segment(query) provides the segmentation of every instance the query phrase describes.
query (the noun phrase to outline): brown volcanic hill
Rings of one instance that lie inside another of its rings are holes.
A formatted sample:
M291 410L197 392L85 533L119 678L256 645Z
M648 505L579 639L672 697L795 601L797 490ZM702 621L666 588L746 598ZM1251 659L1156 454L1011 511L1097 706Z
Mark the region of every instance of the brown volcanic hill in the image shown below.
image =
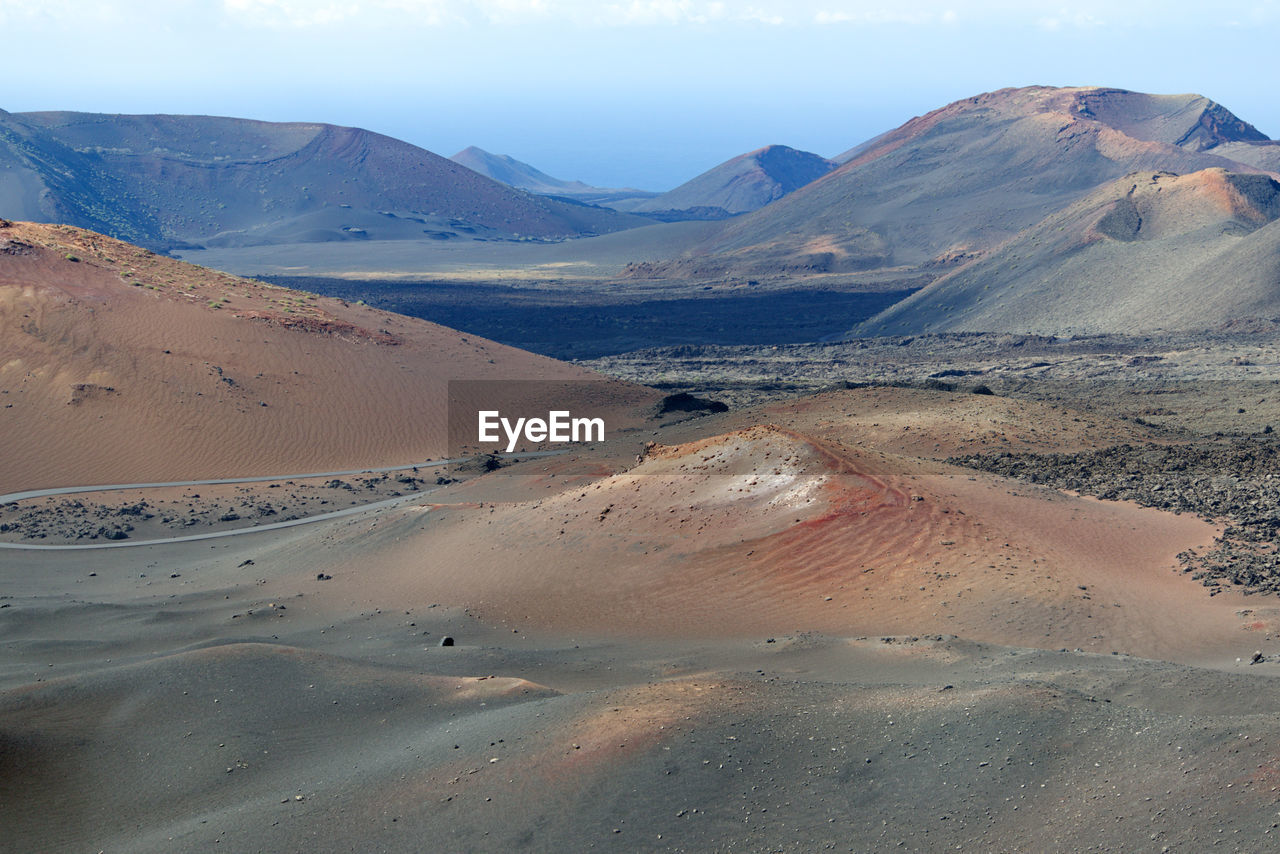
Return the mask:
M718 208L732 215L756 210L816 180L836 167L835 163L818 155L781 145L771 145L733 158L674 189L650 199L636 203L630 202L617 205L618 209L637 212L677 211L704 208Z
M603 233L646 224L620 214L541 197L502 185L422 148L366 130L315 123L273 123L223 117L44 112L0 115L0 161L5 167L0 185L0 214L49 222L68 222L158 248L187 245L243 245L340 240L516 235L543 238Z
M1097 186L1136 171L1190 172L1216 166L1235 171L1255 171L1251 167L1200 149L1212 143L1250 145L1257 131L1224 118L1203 122L1183 97L1116 96L1117 89L1032 87L997 91L959 101L911 121L849 152L841 168L761 210L730 222L700 250L706 253L772 258L779 264L803 261L815 272L830 272L906 266L942 266L991 248L1087 194Z
M456 503L407 513L368 546L358 587L331 587L348 611L368 608L362 592L372 586L399 603L452 601L486 622L591 636L760 637L804 628L842 635L949 633L1004 644L1125 651L1163 656L1221 655L1241 628L1233 612L1243 598L1211 603L1194 581L1174 570L1178 551L1209 542L1214 528L1201 520L1042 490L1010 490L1010 482L816 437L809 431L764 424L654 451L644 463L626 472L553 494L531 487L534 499L484 505ZM1183 614L1179 622L1159 619L1144 611ZM429 567L421 559L426 542L434 559ZM335 548L339 555L355 547L354 539ZM1103 609L1079 592L1087 587Z
M1095 89L1077 95L1076 111L1137 139L1173 144L1186 149L1214 154L1271 172L1280 173L1280 143L1273 140L1214 101L1195 94L1171 95L1151 95L1117 89Z
M862 334L893 334L944 331L1018 331L1055 334L1207 329L1242 318L1280 316L1275 286L1280 280L1280 183L1268 176L1210 169L1181 176L1164 173L1139 173L1114 182L1026 230L986 256L937 281L858 327Z
M1036 91L1053 93L1048 101L1051 108L1110 127L1135 139L1174 145L1196 151L1203 151L1235 143L1266 145L1272 141L1252 125L1237 117L1220 104L1197 94L1155 95L1114 88L1086 87L1054 89L1049 87L1030 87L1026 89L1008 89L990 95ZM863 143L835 157L836 162L844 164L899 138L909 124Z
M448 380L602 380L597 374L429 323L207 270L73 227L5 222L0 237L0 492L45 487L315 472L412 463L445 456ZM610 381L590 387L607 390L618 413L651 406L658 394ZM585 387L578 384L564 393L569 406Z

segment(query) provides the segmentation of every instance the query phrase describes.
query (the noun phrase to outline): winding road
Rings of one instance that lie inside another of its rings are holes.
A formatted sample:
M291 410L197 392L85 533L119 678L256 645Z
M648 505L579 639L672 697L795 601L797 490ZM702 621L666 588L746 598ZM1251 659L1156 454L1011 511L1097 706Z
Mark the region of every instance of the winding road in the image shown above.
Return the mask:
M432 467L463 462L464 458L431 460L416 464L349 470L282 475L200 480L64 487L30 490L0 495L0 505L33 498L90 492L158 488L250 483L284 480L347 476L362 474L376 474Z
M0 549L56 551L122 548L189 542L249 534L282 529L356 514L413 501L437 491L440 487L428 490L307 517L255 526L205 533L145 540L114 541L102 543L54 545L0 542ZM469 457L425 461L415 464L336 471L306 473L271 476L66 487L32 490L0 495L0 505L27 499L81 493L158 488L250 483L385 473L435 467L465 462ZM513 459L548 456L563 454L563 450L532 452L494 455Z

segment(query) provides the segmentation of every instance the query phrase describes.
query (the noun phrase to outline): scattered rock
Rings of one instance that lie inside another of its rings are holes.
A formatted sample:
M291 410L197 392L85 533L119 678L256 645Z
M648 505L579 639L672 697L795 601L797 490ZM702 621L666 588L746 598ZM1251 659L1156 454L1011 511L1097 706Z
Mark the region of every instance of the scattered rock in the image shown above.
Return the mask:
M680 413L692 415L702 415L716 413L727 412L729 408L726 404L720 401L700 398L685 392L665 396L656 406L653 417L657 418L674 413Z
M502 467L507 462L495 454L477 454L458 464L456 469L459 473L482 474L494 471Z

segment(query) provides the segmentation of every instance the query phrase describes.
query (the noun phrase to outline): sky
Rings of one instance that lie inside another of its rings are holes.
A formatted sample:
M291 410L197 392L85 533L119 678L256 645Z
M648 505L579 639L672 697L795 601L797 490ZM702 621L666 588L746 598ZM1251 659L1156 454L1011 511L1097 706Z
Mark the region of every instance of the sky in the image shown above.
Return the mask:
M319 121L369 128L448 156L470 145L522 159L557 177L610 187L666 190L733 156L772 143L831 156L950 101L1003 87L1030 85L1103 85L1156 93L1196 92L1215 99L1271 137L1280 137L1280 98L1276 98L1275 45L1280 34L1280 0L1216 3L1079 0L1072 2L810 0L309 0L0 0L0 31L5 35L1 109L226 115L277 121Z

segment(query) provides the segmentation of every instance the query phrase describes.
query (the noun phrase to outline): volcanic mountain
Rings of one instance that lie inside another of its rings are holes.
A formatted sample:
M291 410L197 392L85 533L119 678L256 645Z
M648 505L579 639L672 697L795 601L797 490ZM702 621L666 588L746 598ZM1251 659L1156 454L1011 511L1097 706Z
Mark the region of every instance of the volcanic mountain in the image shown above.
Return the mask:
M477 147L471 146L453 155L450 159L480 174L507 185L541 195L564 196L587 203L608 206L620 200L638 200L654 197L657 193L627 188L615 189L595 187L576 180L568 181L553 177L531 165L506 155L494 154Z
M488 237L561 237L610 232L644 223L623 215L546 198L501 185L427 150L366 130L315 123L274 123L208 116L114 115L66 112L0 113L0 212L11 218L66 223L96 230L159 250L180 246L216 246L369 239Z
M580 181L567 181L550 176L533 166L506 155L493 154L477 147L471 146L453 155L449 159L485 176L510 186L541 194L571 194L585 192L595 189Z
M563 403L569 407L593 395L602 415L652 406L657 393L604 379L591 372L418 320L235 277L155 255L149 251L76 228L0 221L0 474L0 491L44 487L341 470L377 465L402 465L445 456L448 380L566 381Z
M1136 171L1168 171L1180 174L1218 167L1237 172L1262 171L1280 147L1219 105L1198 96L1151 96L1114 89L1032 87L997 91L962 100L912 120L841 155L840 168L760 210L730 222L701 248L703 253L826 272L908 267L940 269L986 251L1092 192L1098 186Z
M983 257L942 278L858 327L862 334L895 334L942 331L1021 331L1051 334L1201 330L1249 318L1280 316L1280 182L1265 174L1239 174L1213 168L1180 176L1165 172L1136 173L1111 183L1022 232Z
M723 215L738 214L756 210L810 183L835 168L836 164L817 155L781 145L771 145L733 158L694 178L673 190L637 203L629 202L618 204L618 209L636 212L695 211L701 209L720 210Z

